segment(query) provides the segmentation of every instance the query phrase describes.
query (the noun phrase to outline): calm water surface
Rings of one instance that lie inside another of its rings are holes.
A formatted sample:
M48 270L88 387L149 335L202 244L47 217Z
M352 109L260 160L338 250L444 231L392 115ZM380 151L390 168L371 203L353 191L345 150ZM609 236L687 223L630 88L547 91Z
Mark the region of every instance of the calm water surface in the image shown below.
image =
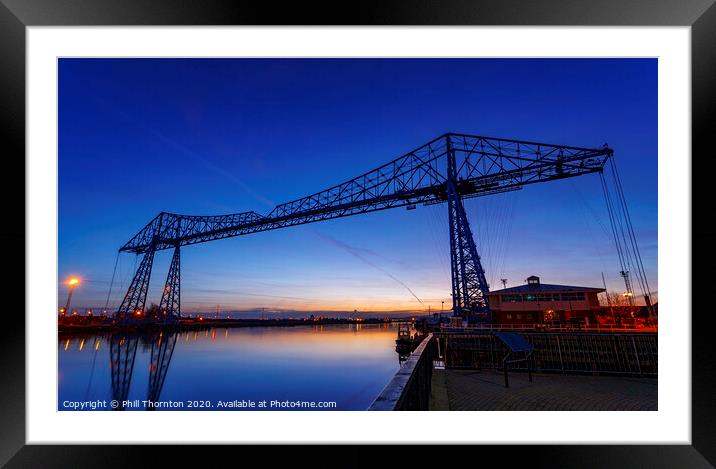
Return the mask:
M212 329L168 334L116 336L100 335L61 335L59 342L59 410L74 410L64 402L121 401L137 401L182 402L185 407L159 410L208 410L201 407L188 408L189 402L197 400L200 407L210 401L213 410L250 410L244 407L217 408L217 403L276 401L336 402L336 407L330 410L365 410L399 369L399 357L395 350L397 325L348 325ZM127 407L123 410L147 410L141 402L139 408ZM296 410L300 408L275 407L268 410ZM109 407L96 410L113 410Z

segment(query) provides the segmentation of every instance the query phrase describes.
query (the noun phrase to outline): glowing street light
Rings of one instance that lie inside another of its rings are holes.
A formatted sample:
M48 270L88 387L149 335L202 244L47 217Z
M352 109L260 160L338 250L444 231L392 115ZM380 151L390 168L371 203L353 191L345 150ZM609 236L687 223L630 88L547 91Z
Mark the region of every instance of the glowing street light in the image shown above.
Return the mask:
M63 315L65 314L69 311L71 299L75 288L80 282L78 278L74 277L71 277L67 282L68 287L69 285L69 291L67 300L66 305L63 311L62 310Z

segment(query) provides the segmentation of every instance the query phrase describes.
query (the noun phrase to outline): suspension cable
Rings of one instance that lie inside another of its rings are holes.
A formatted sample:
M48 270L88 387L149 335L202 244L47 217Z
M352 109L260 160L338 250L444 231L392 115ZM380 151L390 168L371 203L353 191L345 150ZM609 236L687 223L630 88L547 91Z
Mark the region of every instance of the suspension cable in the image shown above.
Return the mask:
M634 254L638 275L638 277L641 277L640 281L644 295L649 297L649 303L651 300L651 294L643 263L628 209L623 191L623 189L616 164L612 160L611 162L612 170L618 194L619 199L622 205L623 209L629 236Z
M613 238L617 252L621 270L626 272L626 267L624 259L624 256L617 232L616 224L614 219L615 215L613 211L612 205L605 179L603 174L601 171L599 174L609 218Z
M104 309L107 310L109 305L110 298L117 269L120 254L118 250L116 257L112 276L108 293L107 298Z
M632 294L630 282L630 272L632 265L635 270L635 277L650 313L652 310L650 289L627 204L625 198L623 189L616 165L612 157L609 162L614 186L616 201L612 201L608 185L602 171L599 173L614 239L621 268L621 273L626 283L627 293Z

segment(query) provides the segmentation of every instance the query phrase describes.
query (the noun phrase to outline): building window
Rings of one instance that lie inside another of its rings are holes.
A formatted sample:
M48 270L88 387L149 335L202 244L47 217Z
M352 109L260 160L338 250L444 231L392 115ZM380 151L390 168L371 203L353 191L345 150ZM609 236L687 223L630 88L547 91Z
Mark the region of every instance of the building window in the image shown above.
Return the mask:
M564 301L582 301L586 298L583 292L570 292L568 293L562 293L561 296L561 300Z
M512 319L512 315L510 314L506 314L506 319L510 319L510 320Z

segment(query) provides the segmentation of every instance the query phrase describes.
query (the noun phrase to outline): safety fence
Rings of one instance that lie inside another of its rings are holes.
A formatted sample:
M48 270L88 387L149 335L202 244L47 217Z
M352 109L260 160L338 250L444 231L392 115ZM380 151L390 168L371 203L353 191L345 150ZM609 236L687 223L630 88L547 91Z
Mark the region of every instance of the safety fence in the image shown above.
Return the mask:
M522 332L521 335L534 346L534 351L530 359L531 370L549 372L601 374L610 375L655 376L658 372L658 350L657 333L575 333L553 332ZM481 333L468 332L464 333L435 333L438 360L444 361L446 368L493 369L501 370L503 366L502 361L507 351L502 342L488 332ZM527 369L528 363L517 363L509 369Z
M509 331L530 332L573 332L596 333L654 333L658 332L658 325L634 324L595 324L591 325L563 323L557 324L513 324L471 324L466 327L459 327L441 326L441 332L465 332L466 330L476 332L499 330Z

